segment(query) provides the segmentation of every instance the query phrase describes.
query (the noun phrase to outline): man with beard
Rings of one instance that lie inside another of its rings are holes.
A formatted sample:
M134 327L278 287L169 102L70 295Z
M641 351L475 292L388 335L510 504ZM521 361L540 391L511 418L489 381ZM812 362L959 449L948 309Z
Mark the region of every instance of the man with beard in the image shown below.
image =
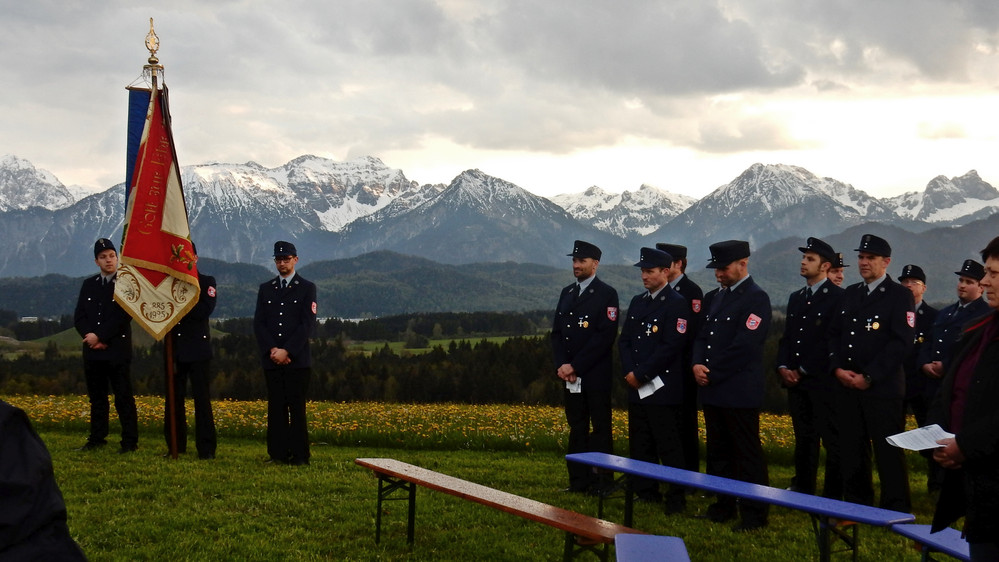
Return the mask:
M619 299L617 291L596 277L597 270L602 253L596 245L577 239L571 253L575 281L561 291L556 309L551 337L554 367L557 375L564 385L565 414L569 428L568 453L591 452L612 453L611 400L611 381L613 348L617 333ZM601 492L604 483L598 480L590 468L576 463L567 463L570 492Z
M802 253L799 271L806 282L806 287L792 293L788 300L785 330L779 342L777 358L777 372L788 393L788 403L795 439L794 458L795 472L790 489L809 494L815 494L820 448L820 441L826 450L825 482L823 496L841 500L842 492L835 426L833 422L833 403L830 397L835 390L834 381L828 374L828 328L831 318L837 313L843 289L828 281L826 275L836 255L831 246L817 238L809 237L805 247L798 248Z
M767 293L755 283L748 273L749 243L744 241L730 240L710 245L711 259L707 267L715 269L715 277L721 287L708 293L705 298L707 314L694 346L693 372L700 389L706 428L706 466L708 474L767 486L769 482L767 463L759 435L759 416L765 389L763 350L771 318L771 304ZM739 532L755 530L767 526L769 506L760 502L740 501L737 506L742 519L732 530ZM736 517L736 498L720 494L716 502L707 509L707 517L714 522L723 522Z
M864 281L846 288L839 311L830 328L830 370L837 380L836 412L845 501L872 506L874 499L871 458L872 446L881 484L880 508L909 513L911 507L907 471L903 450L887 444L886 437L904 431L903 403L905 382L902 364L914 341L915 315L912 293L891 279L886 272L891 260L891 247L886 240L871 234L864 234L858 249L858 271Z

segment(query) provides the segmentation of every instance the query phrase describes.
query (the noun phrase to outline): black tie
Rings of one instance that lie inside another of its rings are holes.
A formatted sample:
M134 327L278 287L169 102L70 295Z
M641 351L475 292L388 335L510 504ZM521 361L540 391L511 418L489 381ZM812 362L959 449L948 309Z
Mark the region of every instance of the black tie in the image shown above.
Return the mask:
M809 300L812 298L813 294L812 288L810 286L806 288L806 299Z
M286 289L288 287L288 283L287 279L282 279L281 286L282 289Z
M711 308L709 313L712 315L716 313L719 309L728 291L728 288L721 288L715 296L712 301Z

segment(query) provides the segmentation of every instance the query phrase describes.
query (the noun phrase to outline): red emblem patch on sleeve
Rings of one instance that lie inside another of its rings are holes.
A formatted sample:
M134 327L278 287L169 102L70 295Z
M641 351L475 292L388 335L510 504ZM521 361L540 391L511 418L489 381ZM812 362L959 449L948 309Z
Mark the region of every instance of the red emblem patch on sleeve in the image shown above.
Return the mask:
M693 311L693 312L698 313L701 311L701 300L699 299L694 299L692 300L691 301L691 307Z
M909 327L914 328L915 326L915 313L910 311L906 313L907 325L908 323Z
M311 309L312 313L315 314L317 313L317 304L314 300L314 302L312 302Z
M216 288L212 286L208 286L207 293L209 297L216 297Z
M616 307L607 307L607 315L608 319L612 321L616 321L617 320L618 312L618 308Z
M683 334L687 331L687 323L686 319L679 318L677 321L677 325L676 328L678 333Z
M750 314L746 322L746 327L750 330L756 330L760 326L761 322L761 318L754 314Z

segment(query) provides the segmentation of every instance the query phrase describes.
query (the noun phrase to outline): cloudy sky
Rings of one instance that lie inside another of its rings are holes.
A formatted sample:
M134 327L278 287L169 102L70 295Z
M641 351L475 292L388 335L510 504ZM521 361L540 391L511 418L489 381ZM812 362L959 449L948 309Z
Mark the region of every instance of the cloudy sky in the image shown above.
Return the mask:
M994 0L522 0L134 1L0 0L0 154L13 154L55 174L64 183L104 189L124 180L126 86L139 78L148 53L142 44L153 16L171 97L177 153L182 165L251 160L272 168L305 153L341 160L372 154L420 183L446 183L465 169L476 168L542 195L581 191L594 184L610 191L634 190L644 183L700 198L756 162L794 164L883 197L921 189L936 175L957 176L975 168L985 180L999 186L999 3Z

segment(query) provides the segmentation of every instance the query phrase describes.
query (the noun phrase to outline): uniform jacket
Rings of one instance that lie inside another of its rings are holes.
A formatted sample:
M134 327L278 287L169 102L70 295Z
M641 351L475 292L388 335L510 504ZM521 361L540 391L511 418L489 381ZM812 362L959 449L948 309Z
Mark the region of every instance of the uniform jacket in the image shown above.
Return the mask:
M209 319L216 305L217 294L215 278L199 272L198 276L200 289L200 295L197 303L172 329L174 337L174 355L177 361L183 362L204 361L212 358Z
M92 332L98 336L99 341L107 345L107 349L95 350L83 343L83 360L130 361L132 353L131 316L113 300L115 283L113 281L104 286L100 274L86 278L81 287L74 313L74 326L81 337Z
M654 299L647 298L648 292L637 295L631 300L618 342L623 375L633 372L640 383L645 384L659 376L665 385L649 397L640 400L637 390L628 385L629 401L637 403L679 405L683 399L683 353L690 329L689 320L689 306L686 300L667 285Z
M922 372L922 363L919 363L919 358L923 353L923 349L930 347L932 340L932 331L934 323L938 315L938 311L923 301L916 310L915 334L913 346L903 363L906 380L905 398L911 399L924 394L926 377Z
M569 362L581 378L583 391L611 391L611 380L613 347L617 334L619 300L616 290L595 277L580 297L573 296L575 283L564 288L561 292L555 313L551 338L553 349L553 362L556 368Z
M960 337L963 328L991 312L987 302L980 297L961 309L958 302L944 308L937 315L932 330L932 335L929 342L921 347L918 362L919 366L936 361L941 361L945 370L949 368L949 361L951 357L956 343Z
M814 390L824 388L833 388L834 380L830 377L828 366L829 356L828 333L830 321L839 311L840 302L845 290L826 279L816 288L811 298L806 297L807 287L791 293L788 300L785 330L779 341L776 366L799 370L801 374L800 382L794 387L804 390Z
M703 305L703 292L701 288L687 276L684 274L675 287L676 292L686 299L689 305L689 321L688 332L689 336L687 339L684 361L688 368L691 363L693 345L700 328L703 324L705 312Z
M254 318L254 329L264 370L306 368L312 365L309 343L309 339L314 333L317 313L316 286L296 273L288 288L282 290L279 276L260 285L257 300ZM287 350L291 358L291 364L282 366L276 365L270 359L270 350L275 347Z
M912 293L888 276L871 295L866 295L864 282L849 286L844 294L839 314L834 318L830 328L830 372L840 367L871 377L871 386L865 391L847 389L851 392L867 392L871 396L904 399L904 382L902 364L913 344L915 336L915 316Z
M705 296L704 308L708 311L694 345L693 354L693 363L706 365L710 370L708 377L710 382L707 386L699 387L701 402L706 405L735 408L758 408L762 406L765 383L763 363L763 349L771 319L771 304L768 294L749 276L725 296L718 310L712 314L712 302L720 292L716 288Z
M996 406L999 402L999 333L987 344L974 370L966 399L961 432L956 435L957 444L966 458L961 469L954 470L944 469L945 479L933 520L933 527L936 531L954 522L961 516L965 516L965 530L969 542L995 542L999 532L999 410ZM953 360L928 417L930 423L939 423L945 430L950 428L950 409L956 367L964 356L980 343L988 322L999 322L999 315L993 314L971 327L960 337Z

